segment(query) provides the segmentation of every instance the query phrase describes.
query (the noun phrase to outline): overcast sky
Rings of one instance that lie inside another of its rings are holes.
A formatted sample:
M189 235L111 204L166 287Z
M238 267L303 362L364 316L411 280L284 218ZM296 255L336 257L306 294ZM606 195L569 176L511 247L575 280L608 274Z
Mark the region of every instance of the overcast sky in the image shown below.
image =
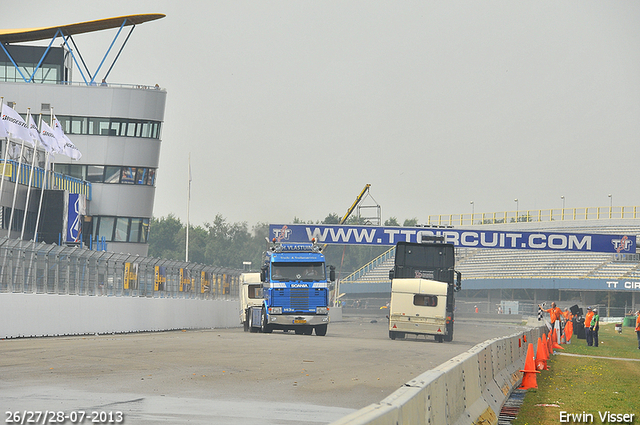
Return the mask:
M1 28L42 27L140 13L164 13L166 18L137 26L110 76L110 83L158 84L168 92L154 212L156 218L173 213L185 223L187 215L187 165L190 152L193 176L190 221L195 225L211 222L218 213L231 222L289 223L295 218L317 221L334 212L342 216L368 182L373 198L382 206L382 217L413 218L425 223L429 214L472 213L486 212L515 210L517 197L519 210L560 208L565 195L566 207L609 206L611 193L614 206L640 205L639 177L636 165L640 152L640 2L634 1L399 1L191 1L159 0L59 1L31 0L26 7L2 8ZM116 31L74 37L89 66L95 71Z

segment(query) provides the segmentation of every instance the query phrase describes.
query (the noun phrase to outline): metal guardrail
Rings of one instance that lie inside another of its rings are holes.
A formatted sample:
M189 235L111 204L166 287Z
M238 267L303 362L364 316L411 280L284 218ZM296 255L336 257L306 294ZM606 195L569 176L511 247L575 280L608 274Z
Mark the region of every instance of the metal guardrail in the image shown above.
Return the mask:
M427 225L434 226L475 225L493 224L533 222L568 221L612 219L640 219L640 206L610 206L605 207L562 208L558 209L524 210L508 211L488 213L455 214L441 215L428 215Z
M128 254L99 251L93 251L78 247L70 247L3 238L0 241L0 293L24 293L95 296L121 296L167 298L228 299L237 299L240 270L174 260L167 260Z
M372 260L368 263L363 266L347 276L343 279L341 279L341 283L343 283L355 281L372 270L376 268L381 264L389 259L395 257L395 247L393 247L388 250L382 254Z
M94 81L93 83L87 82L74 82L62 81L56 84L74 86L106 87L127 88L137 89L152 90L166 90L158 85L131 84L119 83L105 83Z

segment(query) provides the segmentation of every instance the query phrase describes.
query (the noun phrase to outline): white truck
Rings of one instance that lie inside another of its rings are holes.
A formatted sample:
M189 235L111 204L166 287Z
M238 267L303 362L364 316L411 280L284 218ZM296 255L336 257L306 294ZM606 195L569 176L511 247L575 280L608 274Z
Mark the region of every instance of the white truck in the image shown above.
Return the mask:
M264 301L263 296L263 285L261 281L261 276L260 272L250 272L240 274L239 294L240 306L240 323L243 324L244 331L256 332L260 329L259 326L261 318L259 314L252 314L253 310L259 313Z
M459 291L461 287L461 274L454 271L455 254L453 245L445 243L439 238L432 238L435 240L424 243L415 243L401 242L397 244L394 269L390 271L389 276L392 281L389 311L389 336L393 341L397 338L404 338L406 334L433 335L437 342L452 341L453 337L454 307L454 292Z

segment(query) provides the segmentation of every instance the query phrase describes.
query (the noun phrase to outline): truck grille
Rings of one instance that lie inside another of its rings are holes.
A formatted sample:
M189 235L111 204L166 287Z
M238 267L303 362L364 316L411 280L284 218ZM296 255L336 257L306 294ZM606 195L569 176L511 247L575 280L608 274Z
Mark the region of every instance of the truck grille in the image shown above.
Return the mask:
M309 289L305 288L298 289L296 288L290 288L290 295L291 307L296 310L308 310L309 306Z

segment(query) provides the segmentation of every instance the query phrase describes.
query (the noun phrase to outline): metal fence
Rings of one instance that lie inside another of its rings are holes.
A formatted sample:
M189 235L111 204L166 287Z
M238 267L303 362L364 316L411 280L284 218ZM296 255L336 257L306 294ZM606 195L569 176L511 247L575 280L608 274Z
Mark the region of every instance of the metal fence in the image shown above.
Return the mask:
M0 242L0 293L26 293L93 296L124 296L158 298L233 299L237 299L240 270L205 265L181 261L160 259L128 254L89 250L79 247L70 247L12 239L2 238Z
M614 219L640 219L640 207L636 206L610 206L605 207L559 208L555 209L525 210L508 211L484 213L449 214L439 215L429 215L427 221L428 226L476 225L533 222L570 221Z

